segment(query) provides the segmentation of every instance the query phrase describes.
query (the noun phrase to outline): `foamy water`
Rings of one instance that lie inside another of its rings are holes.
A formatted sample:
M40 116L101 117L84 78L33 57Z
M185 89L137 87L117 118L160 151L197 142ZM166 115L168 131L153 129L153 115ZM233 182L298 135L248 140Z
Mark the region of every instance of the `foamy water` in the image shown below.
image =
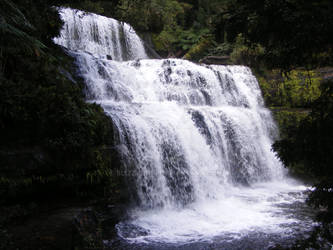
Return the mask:
M130 25L109 18L61 7L59 11L65 24L60 37L53 39L58 44L67 47L75 58L81 75L85 79L87 101L99 103L111 120L115 131L114 139L122 160L123 170L129 173L127 184L133 199L129 219L116 225L119 239L126 248L140 249L149 246L154 249L184 247L184 243L198 249L208 247L201 242L217 244L217 248L242 249L242 244L249 249L267 248L270 244L282 242L286 239L306 232L314 225L309 215L298 216L299 209L305 209L303 192L306 187L286 177L286 171L270 147L279 134L270 112L265 106L258 83L248 66L235 66L199 65L185 60L175 59L151 60L147 58L142 41Z

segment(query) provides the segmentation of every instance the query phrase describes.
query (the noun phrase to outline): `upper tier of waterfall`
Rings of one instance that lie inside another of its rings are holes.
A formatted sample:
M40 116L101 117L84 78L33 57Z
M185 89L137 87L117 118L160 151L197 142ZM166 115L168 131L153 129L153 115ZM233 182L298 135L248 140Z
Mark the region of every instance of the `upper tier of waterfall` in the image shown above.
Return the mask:
M126 23L122 23L114 19L105 17L91 13L85 12L79 10L67 8L59 8L60 15L65 24L61 32L60 37L54 38L54 42L71 50L76 50L85 51L105 58L108 56L115 60L120 61L140 59L148 58L143 43L132 27Z

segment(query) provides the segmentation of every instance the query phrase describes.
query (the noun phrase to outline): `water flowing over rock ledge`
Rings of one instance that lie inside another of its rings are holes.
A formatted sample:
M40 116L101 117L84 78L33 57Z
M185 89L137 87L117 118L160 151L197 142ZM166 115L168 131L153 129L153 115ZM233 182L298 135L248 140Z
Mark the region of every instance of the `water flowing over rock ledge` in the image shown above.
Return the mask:
M122 168L131 173L127 178L127 184L131 197L132 205L128 208L129 218L116 224L117 238L124 244L139 248L143 246L160 248L195 242L197 248L203 242L215 241L223 245L230 241L236 244L238 239L265 237L265 241L257 242L258 246L267 247L270 241L278 242L288 238L292 224L294 231L304 227L304 233L312 224L312 220L306 216L301 219L290 216L293 204L303 204L304 198L301 192L306 188L288 179L281 163L271 150L271 145L277 135L276 127L269 110L265 108L258 82L248 67L239 66L198 65L185 60L176 59L154 60L148 59L142 41L128 24L121 24L115 20L92 14L61 7L59 11L65 24L60 37L53 39L58 44L64 46L71 50L82 76L85 80L87 101L99 103L112 121L115 132L114 138L122 161Z

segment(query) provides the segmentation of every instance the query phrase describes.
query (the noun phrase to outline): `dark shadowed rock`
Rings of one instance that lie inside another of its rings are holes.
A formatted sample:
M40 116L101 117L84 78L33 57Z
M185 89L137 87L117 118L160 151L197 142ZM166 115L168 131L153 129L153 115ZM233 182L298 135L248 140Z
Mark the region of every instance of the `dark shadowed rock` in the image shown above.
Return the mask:
M145 49L145 51L149 57L149 58L154 59L161 59L161 57L155 50L154 45L152 41L151 33L147 32L144 32L140 34L141 39L143 40L143 44Z
M100 227L101 222L97 215L95 210L91 209L86 209L80 213L74 218L73 223L73 245L74 249L90 249L88 248L97 249L102 249L103 247L102 235Z
M207 56L205 57L198 62L206 64L225 65L230 65L230 57L228 56Z
M105 249L105 243L110 244L117 240L117 233L115 225L128 217L126 212L127 210L125 205L115 204L117 205L113 205L99 204L102 206L90 208L81 211L73 220L72 249Z

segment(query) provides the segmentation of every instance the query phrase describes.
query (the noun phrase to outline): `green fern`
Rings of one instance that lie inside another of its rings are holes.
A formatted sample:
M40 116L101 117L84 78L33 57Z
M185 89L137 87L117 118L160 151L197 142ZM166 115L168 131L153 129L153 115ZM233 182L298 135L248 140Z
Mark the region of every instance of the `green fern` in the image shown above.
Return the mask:
M0 4L0 37L2 38L0 41L0 57L2 60L6 56L14 55L23 53L31 55L36 54L37 56L41 55L46 47L43 43L28 33L31 32L35 29L27 20L20 10L10 1L6 0L2 0Z
M35 30L35 29L26 18L24 15L15 4L8 0L2 0L0 3L0 16L2 17L10 23L14 24L12 25L23 26L21 27L30 30Z

